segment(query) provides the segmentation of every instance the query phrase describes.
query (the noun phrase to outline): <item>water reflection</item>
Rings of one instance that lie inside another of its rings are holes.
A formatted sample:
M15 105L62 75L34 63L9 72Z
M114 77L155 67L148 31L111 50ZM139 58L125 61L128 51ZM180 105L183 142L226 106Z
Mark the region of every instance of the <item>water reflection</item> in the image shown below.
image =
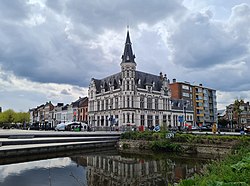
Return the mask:
M0 166L0 185L3 186L49 186L47 185L56 186L83 186L87 185L92 186L108 186L115 185L113 186L128 185L133 186L141 185L145 186L150 185L166 185L170 182L172 184L180 180L191 176L195 173L200 171L203 166L208 160L205 160L197 158L174 156L168 156L165 154L152 154L140 156L136 155L128 155L120 154L116 153L105 153L97 155L96 154L76 155L69 157L58 158L5 165Z
M208 160L200 160L180 157L178 158L174 157L170 158L165 155L156 157L152 155L146 158L136 157L127 157L118 155L116 156L85 156L72 158L72 160L83 166L87 166L87 181L88 185L94 186L101 185L105 186L114 185L120 186L121 185L128 185L132 186L143 185L168 185L168 182L172 184L179 181L180 179L184 179L190 177L196 173L200 171L204 164Z

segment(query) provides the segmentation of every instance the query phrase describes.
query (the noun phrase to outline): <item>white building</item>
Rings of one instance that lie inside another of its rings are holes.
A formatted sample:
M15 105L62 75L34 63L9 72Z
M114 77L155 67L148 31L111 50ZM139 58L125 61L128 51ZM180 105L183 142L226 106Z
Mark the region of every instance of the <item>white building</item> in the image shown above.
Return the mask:
M88 110L89 118L89 125L97 127L108 127L114 125L121 127L130 126L138 127L140 126L149 127L157 125L165 126L172 125L173 118L171 112L171 102L170 98L171 94L169 87L169 81L165 75L155 75L139 71L136 70L135 56L132 50L132 44L130 40L129 32L128 30L123 56L122 54L121 71L115 74L102 79L96 79L92 78L89 88L88 94L89 100Z

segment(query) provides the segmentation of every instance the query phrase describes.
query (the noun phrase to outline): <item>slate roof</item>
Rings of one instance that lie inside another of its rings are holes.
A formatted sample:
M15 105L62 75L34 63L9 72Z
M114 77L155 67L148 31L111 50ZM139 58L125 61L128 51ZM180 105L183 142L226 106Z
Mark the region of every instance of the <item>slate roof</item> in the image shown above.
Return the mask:
M85 100L86 99L88 98L86 97L81 97L83 98L79 97L80 98L75 101L71 103L72 107L79 107L80 102Z
M142 88L145 89L146 87L146 85L148 85L152 86L152 89L156 91L160 91L162 87L162 81L160 77L160 76L147 73L139 71L135 71L135 86L136 84L138 88ZM122 75L120 71L119 73L112 75L102 79L93 79L95 78L91 79L94 80L96 86L97 92L98 93L102 92L101 91L101 87L105 88L105 91L109 91L110 90L110 86L114 86L114 89L120 88L120 87L122 84Z

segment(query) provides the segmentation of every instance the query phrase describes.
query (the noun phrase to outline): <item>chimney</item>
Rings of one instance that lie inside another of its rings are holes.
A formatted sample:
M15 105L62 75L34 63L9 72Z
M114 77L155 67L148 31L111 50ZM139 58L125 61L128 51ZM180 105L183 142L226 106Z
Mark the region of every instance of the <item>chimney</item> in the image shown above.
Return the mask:
M174 83L176 83L176 79L174 77L173 82Z
M163 80L163 75L161 71L160 74L160 80Z

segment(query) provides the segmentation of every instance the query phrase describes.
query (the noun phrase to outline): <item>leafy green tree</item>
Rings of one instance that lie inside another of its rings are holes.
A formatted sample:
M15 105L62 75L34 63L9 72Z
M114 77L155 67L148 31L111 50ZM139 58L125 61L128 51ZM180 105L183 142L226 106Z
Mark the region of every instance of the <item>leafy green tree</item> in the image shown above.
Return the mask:
M0 123L13 123L14 122L15 114L15 112L11 109L9 109L5 111L0 114Z
M25 112L17 112L19 113L15 113L15 115L14 122L17 123L22 123L22 124L26 122L26 123L29 122L30 118L30 117L29 113Z
M25 112L15 112L11 109L9 109L5 111L1 113L0 114L0 124L5 124L18 123L22 123L22 124L26 122L27 123L29 122L30 118L30 117L29 113Z

